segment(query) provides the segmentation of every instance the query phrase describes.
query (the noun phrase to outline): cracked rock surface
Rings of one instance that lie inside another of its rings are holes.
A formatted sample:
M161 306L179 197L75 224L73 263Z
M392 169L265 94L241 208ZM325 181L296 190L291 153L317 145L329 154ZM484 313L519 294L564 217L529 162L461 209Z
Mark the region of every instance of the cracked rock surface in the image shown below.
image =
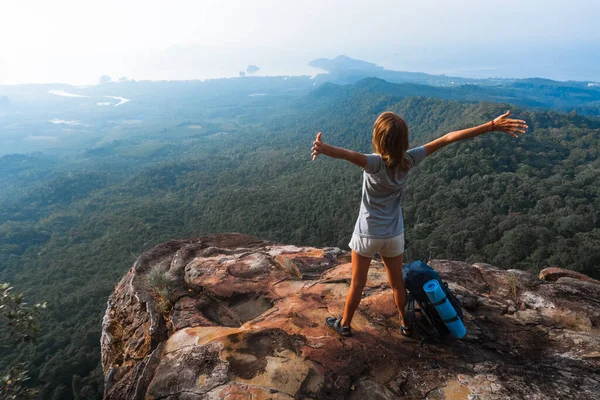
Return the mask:
M350 280L349 254L338 249L286 246L239 234L223 234L164 243L142 254L116 287L108 302L102 330L102 361L105 377L105 398L110 399L414 399L593 399L600 393L600 282L553 270L548 281L519 270L502 270L490 265L441 260L429 261L463 303L467 335L462 341L450 338L440 343L423 343L400 335L398 317L382 263L373 260L364 296L353 322L354 337L342 339L324 325L325 316L341 315ZM167 283L161 292L160 282Z

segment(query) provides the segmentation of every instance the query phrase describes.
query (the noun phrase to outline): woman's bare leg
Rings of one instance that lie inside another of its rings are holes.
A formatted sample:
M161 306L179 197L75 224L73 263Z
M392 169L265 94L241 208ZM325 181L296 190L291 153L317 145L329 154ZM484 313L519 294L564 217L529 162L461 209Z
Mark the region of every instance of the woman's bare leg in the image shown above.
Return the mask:
M349 291L347 295L343 317L341 324L343 326L350 326L354 314L362 298L362 293L366 283L369 267L371 262L371 258L363 256L352 250L352 278Z
M407 326L405 315L406 293L405 286L402 274L403 258L403 253L395 257L382 257L386 269L388 280L393 292L395 302L400 314L401 322L403 326Z

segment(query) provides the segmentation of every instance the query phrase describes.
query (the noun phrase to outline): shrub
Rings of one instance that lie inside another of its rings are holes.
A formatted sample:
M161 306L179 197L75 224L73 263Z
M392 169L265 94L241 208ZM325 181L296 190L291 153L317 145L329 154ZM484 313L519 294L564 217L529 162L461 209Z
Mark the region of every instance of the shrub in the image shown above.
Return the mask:
M167 275L166 271L164 271L158 266L154 266L149 272L146 277L146 287L149 293L153 296L157 303L158 309L165 314L169 313L172 307L172 303L170 294L171 288L171 283Z

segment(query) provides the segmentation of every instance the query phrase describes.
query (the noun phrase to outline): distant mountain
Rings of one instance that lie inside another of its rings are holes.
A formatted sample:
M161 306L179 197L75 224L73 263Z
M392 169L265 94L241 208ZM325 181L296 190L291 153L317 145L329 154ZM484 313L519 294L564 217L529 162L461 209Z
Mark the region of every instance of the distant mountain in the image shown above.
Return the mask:
M340 55L332 59L320 58L309 62L309 66L319 68L331 72L345 71L350 70L373 71L380 71L384 68L372 63L351 58L344 55Z
M348 57L344 55L340 55L332 59L321 58L313 60L307 65L328 71L328 74L318 75L322 80L336 83L347 84L354 83L366 77L375 77L387 80L391 82L409 82L440 86L458 85L468 83L475 83L473 79L432 75L420 72L412 72L388 70L373 63Z
M250 74L252 74L259 71L260 69L261 68L255 65L248 65L246 69L246 72Z
M112 78L110 76L106 75L102 75L99 79L98 84L104 84L112 82Z
M328 82L341 85L354 84L368 78L377 78L381 81L369 81L362 84L386 94L397 94L389 91L402 93L402 97L411 96L429 96L450 99L458 99L472 101L482 101L480 100L507 102L532 107L545 107L568 111L576 110L584 114L600 116L600 84L592 82L574 81L561 82L543 78L511 79L494 78L476 79L429 74L425 73L388 70L371 63L341 55L332 59L320 58L309 62L310 66L321 68L329 73L319 75L314 79L319 83ZM384 84L382 80L396 84L418 84L424 86L400 87ZM440 87L446 88L455 90L440 90ZM332 90L330 86L324 90Z

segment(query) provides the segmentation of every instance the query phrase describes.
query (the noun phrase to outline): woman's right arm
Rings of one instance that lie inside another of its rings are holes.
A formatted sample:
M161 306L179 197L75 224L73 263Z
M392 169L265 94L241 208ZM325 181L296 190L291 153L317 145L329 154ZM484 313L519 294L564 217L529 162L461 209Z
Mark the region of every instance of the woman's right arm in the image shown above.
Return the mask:
M487 132L496 131L504 132L516 138L518 137L518 134L524 134L528 127L525 121L506 118L510 115L510 111L507 111L506 113L485 124L475 127L449 133L424 145L427 155L429 155L449 144L475 137Z
M367 158L365 154L342 148L329 145L323 142L321 138L323 133L319 132L317 135L316 139L313 143L312 152L312 156L313 162L319 154L323 154L333 158L343 159L363 168L367 165Z

